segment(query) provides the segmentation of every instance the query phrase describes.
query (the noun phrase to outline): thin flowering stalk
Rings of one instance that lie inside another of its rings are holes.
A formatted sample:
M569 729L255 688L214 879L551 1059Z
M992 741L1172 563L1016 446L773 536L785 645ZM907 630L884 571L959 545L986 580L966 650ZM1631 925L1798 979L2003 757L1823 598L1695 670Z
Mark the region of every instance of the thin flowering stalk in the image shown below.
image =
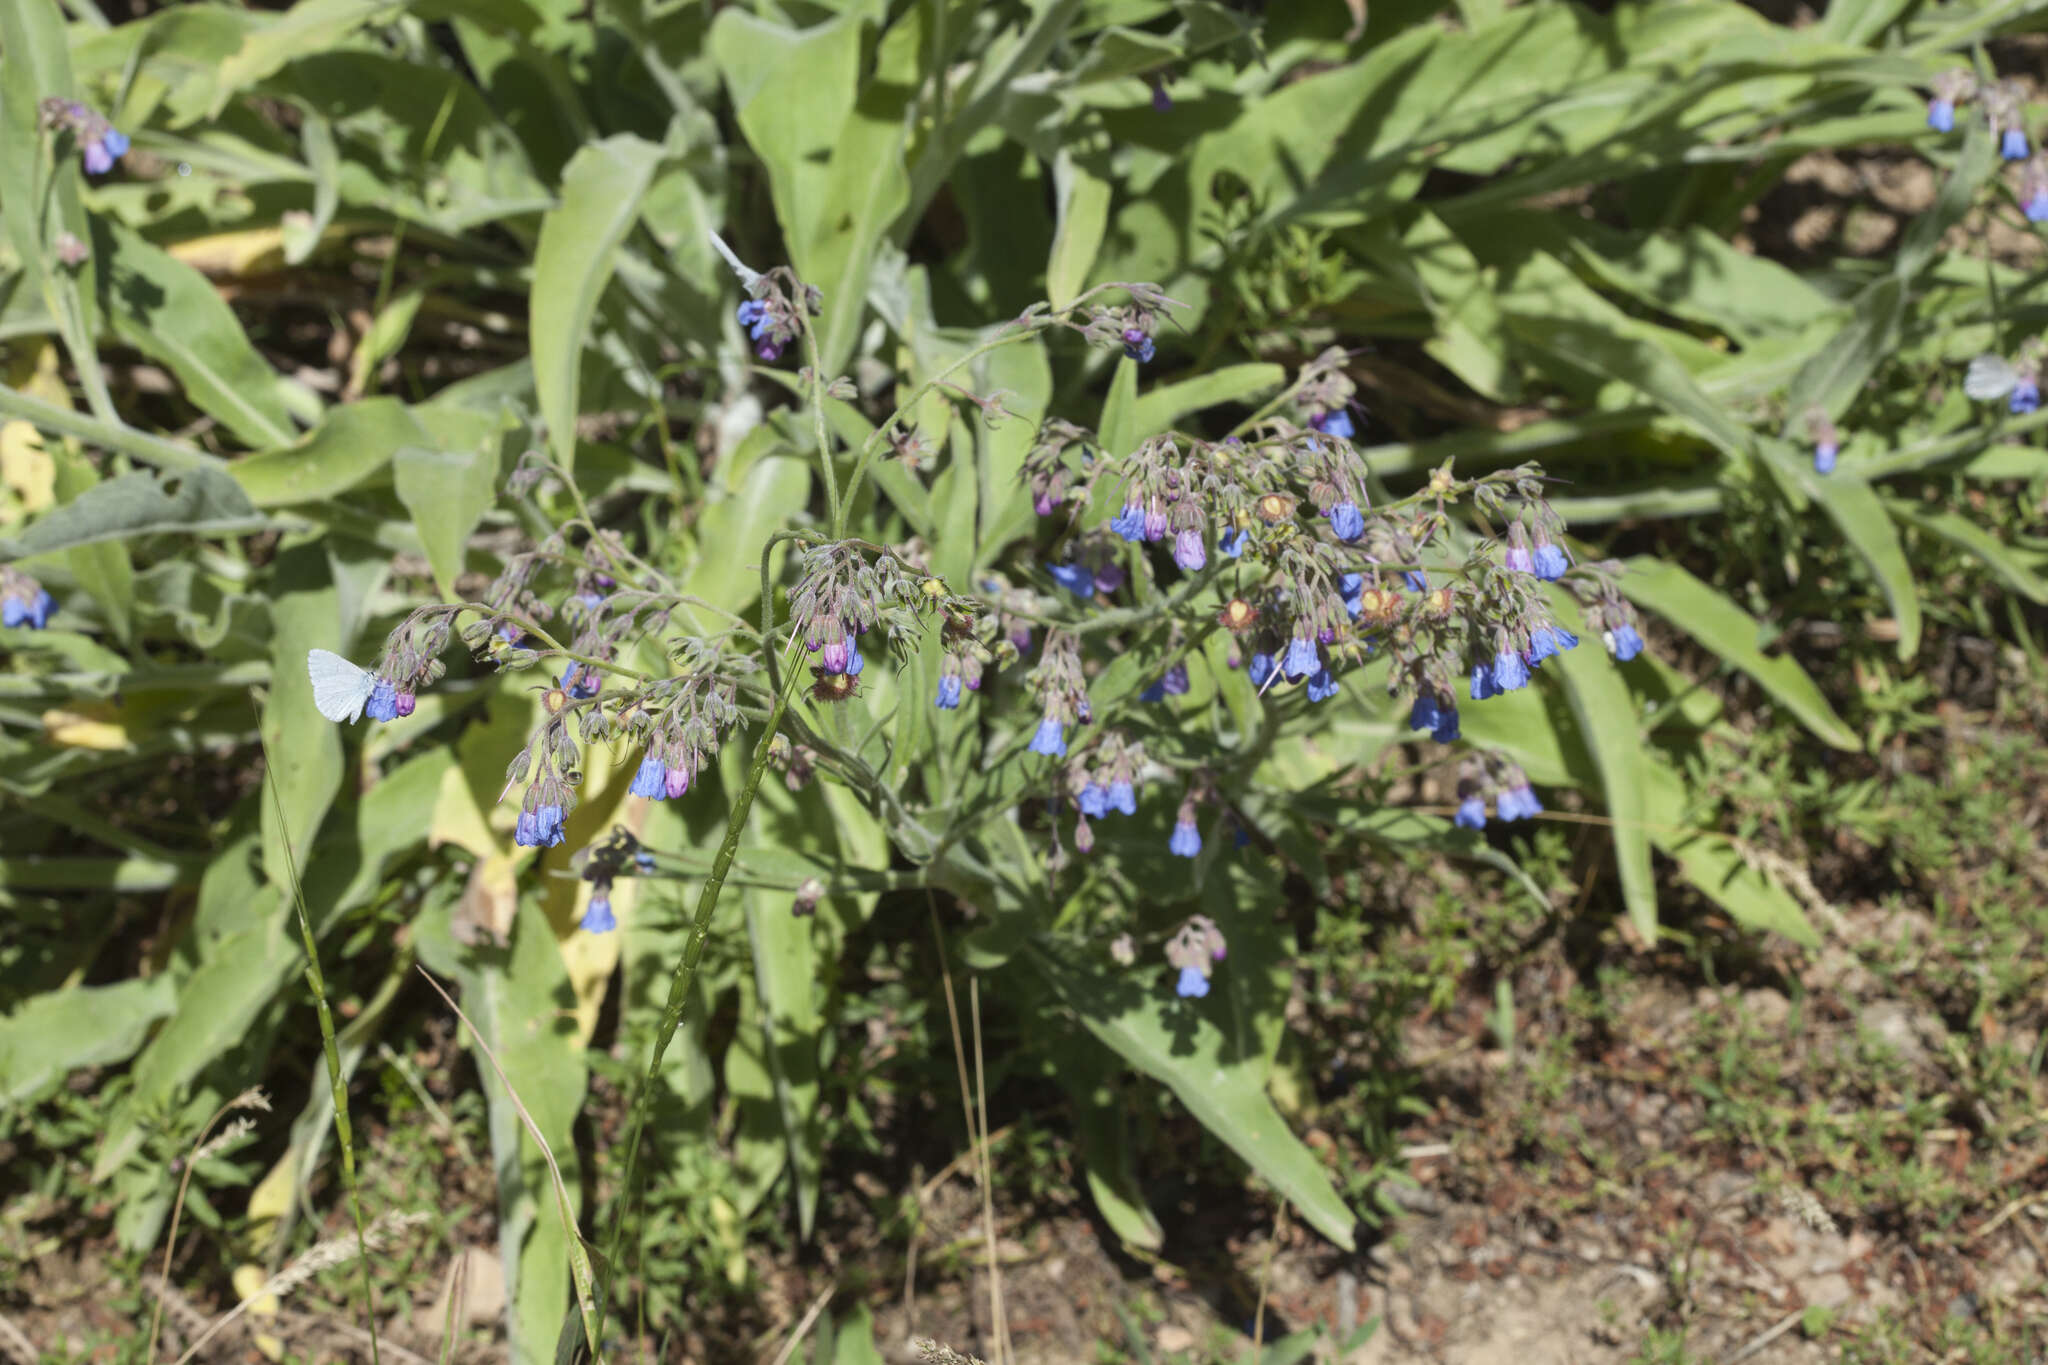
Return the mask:
M268 789L280 828L280 846L285 857L297 919L307 957L306 978L314 1000L326 1060L333 1107L333 1120L341 1155L342 1177L355 1225L370 1342L372 1365L380 1365L375 1294L369 1259L369 1226L364 1217L356 1167L346 1081L318 955L317 942L308 913L290 839L290 828L274 778L276 767L259 726Z

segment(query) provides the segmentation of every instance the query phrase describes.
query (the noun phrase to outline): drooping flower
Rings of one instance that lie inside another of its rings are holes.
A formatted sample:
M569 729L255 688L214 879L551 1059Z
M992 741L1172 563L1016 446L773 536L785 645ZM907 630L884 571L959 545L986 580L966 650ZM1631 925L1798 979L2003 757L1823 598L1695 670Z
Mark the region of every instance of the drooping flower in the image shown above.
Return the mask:
M1130 358L1141 363L1149 363L1155 358L1156 350L1153 338L1141 328L1131 327L1122 332L1122 341L1125 354Z
M1363 615L1363 596L1365 585L1364 575L1359 573L1346 573L1340 576L1339 585L1340 595L1348 614L1355 620Z
M1929 102L1927 123L1930 128L1941 133L1948 133L1953 131L1955 124L1956 107L1953 100L1937 96Z
M578 926L586 932L597 934L613 932L617 926L610 899L610 884L604 881L594 888Z
M1488 661L1480 660L1475 662L1472 668L1469 687L1470 699L1475 702L1489 699L1500 694L1502 689L1496 683L1491 665Z
M1202 841L1197 827L1191 818L1183 818L1176 822L1169 840L1169 852L1176 856L1191 858L1198 856L1202 847Z
M687 793L691 778L690 768L683 764L669 764L666 769L664 780L664 788L668 799L678 799Z
M1569 560L1564 548L1540 534L1531 553L1533 571L1538 578L1547 581L1554 581L1563 577L1569 568Z
M1440 721L1441 709L1435 693L1424 690L1417 695L1412 705L1409 720L1410 729L1417 732L1434 729Z
M1535 574L1535 565L1532 552L1527 545L1515 539L1505 548L1503 559L1505 568L1511 571Z
M1333 504L1327 514L1334 534L1341 540L1348 542L1356 540L1363 535L1365 526L1362 514L1356 503L1346 499Z
M82 164L88 175L106 174L131 146L128 137L110 125L102 125L95 136L89 136L81 145Z
M947 673L939 680L935 704L940 709L958 709L962 695L962 681L960 675Z
M1162 82L1155 81L1151 87L1151 104L1155 113L1165 114L1173 108L1173 101Z
M1210 978L1199 966L1188 965L1180 968L1176 985L1176 992L1182 998L1204 998L1210 991Z
M1118 778L1111 781L1107 789L1107 800L1109 809L1128 815L1134 815L1136 811L1135 792L1133 783L1127 779Z
M1207 559L1201 531L1190 528L1179 531L1175 537L1173 555L1176 565L1186 572L1198 572L1206 566Z
M1099 784L1091 782L1081 789L1076 798L1077 807L1083 816L1098 819L1106 816L1109 810L1109 794L1106 788Z
M1428 592L1428 582L1424 572L1417 570L1409 570L1404 572L1404 582L1411 591L1420 592Z
M1283 671L1290 680L1305 678L1323 666L1320 653L1313 639L1297 635L1289 640L1283 660Z
M2039 223L2048 220L2048 185L2038 184L2032 187L2023 205L2023 212L2029 222Z
M1031 752L1053 757L1064 757L1067 747L1064 738L1064 725L1056 716L1046 715L1041 721L1029 746Z
M1126 541L1135 543L1143 540L1146 518L1145 509L1141 503L1132 502L1126 504L1109 524L1111 531Z
M1250 658L1247 671L1249 679L1256 689L1263 691L1276 672L1278 667L1276 659L1272 654L1261 651L1253 654Z
M1495 683L1501 692L1517 690L1527 685L1530 677L1527 661L1520 651L1505 647L1496 656L1493 667L1493 675Z
M1095 568L1093 578L1095 591L1106 594L1113 594L1125 584L1128 575L1121 564L1111 561L1107 561Z
M33 579L18 574L12 576L0 594L0 623L9 628L45 629L56 608L56 602L50 593Z
M388 722L397 719L397 694L395 686L390 680L379 677L374 682L371 694L364 706L364 714L370 719L381 722Z
M1834 440L1822 440L1816 444L1813 453L1813 467L1816 473L1823 475L1831 474L1835 469L1839 450L1838 443Z
M558 686L572 698L587 700L598 695L602 687L602 677L596 670L573 661L558 682Z
M1311 415L1309 422L1310 427L1326 435L1350 441L1355 435L1355 427L1350 413L1344 409L1319 410Z
M2010 127L2005 129L2002 135L2000 147L2001 156L2007 161L2017 161L2027 159L2030 150L2028 139L2024 131L2017 127Z
M1241 557L1248 543L1249 537L1247 531L1241 528L1232 528L1222 533L1219 537L1217 548L1219 553L1229 558L1236 559Z
M527 847L545 848L559 845L564 839L564 812L559 804L545 803L528 810L522 810L515 827L515 844Z
M1093 597L1095 590L1095 575L1092 569L1078 561L1062 565L1047 565L1047 571L1058 584L1077 596L1085 600Z
M652 800L664 800L667 795L666 787L667 769L661 759L653 755L644 756L629 787L629 795Z
M1612 657L1617 661L1624 662L1632 660L1642 652L1645 643L1633 625L1624 622L1604 633L1603 641Z
M779 359L785 342L775 336L775 318L763 301L750 298L739 305L736 314L738 321L749 329L749 335L756 345L756 354L763 360L771 363Z
M1544 809L1531 787L1524 782L1520 785L1501 791L1496 802L1496 813L1503 822L1532 818Z
M634 852L634 863L637 871L644 874L652 874L656 868L656 856L650 849L640 848Z
M1326 665L1310 676L1306 684L1305 691L1309 702L1320 702L1334 696L1340 689Z
M1459 803L1454 819L1454 826L1475 831L1483 829L1486 823L1486 808L1484 800L1479 794L1467 794Z
M1149 541L1157 541L1163 539L1167 533L1169 520L1164 509L1155 507L1147 510L1144 517L1144 540Z
M2009 411L2014 415L2026 415L2035 412L2040 406L2040 392L2038 380L2030 376L2022 375L2015 384L2008 399Z

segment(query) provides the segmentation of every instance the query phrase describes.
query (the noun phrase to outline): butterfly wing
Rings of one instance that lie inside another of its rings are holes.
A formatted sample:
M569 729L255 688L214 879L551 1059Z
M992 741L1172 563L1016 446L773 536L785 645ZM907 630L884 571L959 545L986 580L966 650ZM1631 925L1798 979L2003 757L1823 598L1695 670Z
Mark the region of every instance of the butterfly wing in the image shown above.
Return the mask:
M1992 401L2008 396L2017 385L2018 375L2014 367L2002 357L1987 353L1973 359L1968 368L1964 383L1965 394L1975 401Z
M316 707L325 718L336 723L350 723L359 719L375 685L373 674L333 652L317 648L309 651L307 663Z

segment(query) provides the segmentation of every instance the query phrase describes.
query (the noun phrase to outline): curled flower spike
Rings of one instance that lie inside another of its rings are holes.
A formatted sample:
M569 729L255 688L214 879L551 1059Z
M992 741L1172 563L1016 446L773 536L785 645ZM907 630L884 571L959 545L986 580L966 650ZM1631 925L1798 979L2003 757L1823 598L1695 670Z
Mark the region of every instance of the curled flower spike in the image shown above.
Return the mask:
M1618 662L1626 662L1634 659L1642 652L1645 643L1633 625L1623 622L1603 634L1603 642L1611 656Z

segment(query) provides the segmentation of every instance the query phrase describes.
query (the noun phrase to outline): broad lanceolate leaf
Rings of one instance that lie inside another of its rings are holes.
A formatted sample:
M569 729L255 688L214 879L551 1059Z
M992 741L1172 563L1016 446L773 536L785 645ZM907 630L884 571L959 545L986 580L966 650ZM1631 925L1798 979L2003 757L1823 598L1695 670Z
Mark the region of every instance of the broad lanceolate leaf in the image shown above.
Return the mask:
M101 258L102 308L119 338L167 366L179 380L192 404L220 421L244 443L258 449L290 443L296 433L280 395L277 375L248 340L233 312L205 276L115 221L95 218L95 254Z
M160 975L103 986L75 986L34 996L12 1014L0 1020L0 1102L22 1105L74 1069L124 1062L143 1042L149 1028L175 1008L176 990L170 976Z
M1738 605L1679 566L1650 557L1638 557L1627 562L1627 570L1618 581L1624 593L1638 605L1655 612L1730 665L1749 675L1821 740L1838 749L1857 751L1863 747L1859 737L1836 713L1796 660L1765 655L1758 642L1762 627Z
M496 435L468 450L440 450L415 446L402 447L393 459L396 493L413 516L438 586L445 595L454 596L453 583L463 568L465 543L495 496L501 454Z
M1898 655L1903 660L1918 652L1922 620L1917 587L1897 531L1875 491L1860 478L1839 471L1823 480L1817 475L1808 475L1814 483L1826 485L1815 490L1817 499L1877 581L1893 611L1899 630Z
M560 204L544 216L536 252L531 293L531 333L536 393L554 459L565 468L574 468L580 363L587 330L612 271L614 254L639 214L640 205L664 152L658 145L622 133L578 150L564 170Z
M1169 1086L1204 1127L1221 1139L1302 1213L1325 1237L1346 1250L1354 1248L1354 1219L1317 1159L1288 1128L1264 1091L1265 1059L1243 1057L1196 1002L1170 999L1140 986L1133 977L1105 975L1032 944L1025 954L1090 1032L1135 1067Z
M1646 944L1654 943L1658 918L1650 836L1642 821L1645 755L1635 703L1620 674L1596 641L1582 641L1580 647L1562 652L1546 662L1546 670L1558 672L1584 744L1598 772L1609 818L1622 891L1630 920ZM1571 621L1567 596L1554 592L1551 599L1561 621Z
M160 533L207 535L243 534L266 524L237 481L224 472L204 468L161 475L137 471L97 485L32 523L18 538L0 538L0 559L16 559L73 547Z
M403 403L391 398L374 398L332 408L318 427L293 445L256 454L237 461L229 469L257 506L285 506L334 497L376 476L402 447L435 445L426 428Z

